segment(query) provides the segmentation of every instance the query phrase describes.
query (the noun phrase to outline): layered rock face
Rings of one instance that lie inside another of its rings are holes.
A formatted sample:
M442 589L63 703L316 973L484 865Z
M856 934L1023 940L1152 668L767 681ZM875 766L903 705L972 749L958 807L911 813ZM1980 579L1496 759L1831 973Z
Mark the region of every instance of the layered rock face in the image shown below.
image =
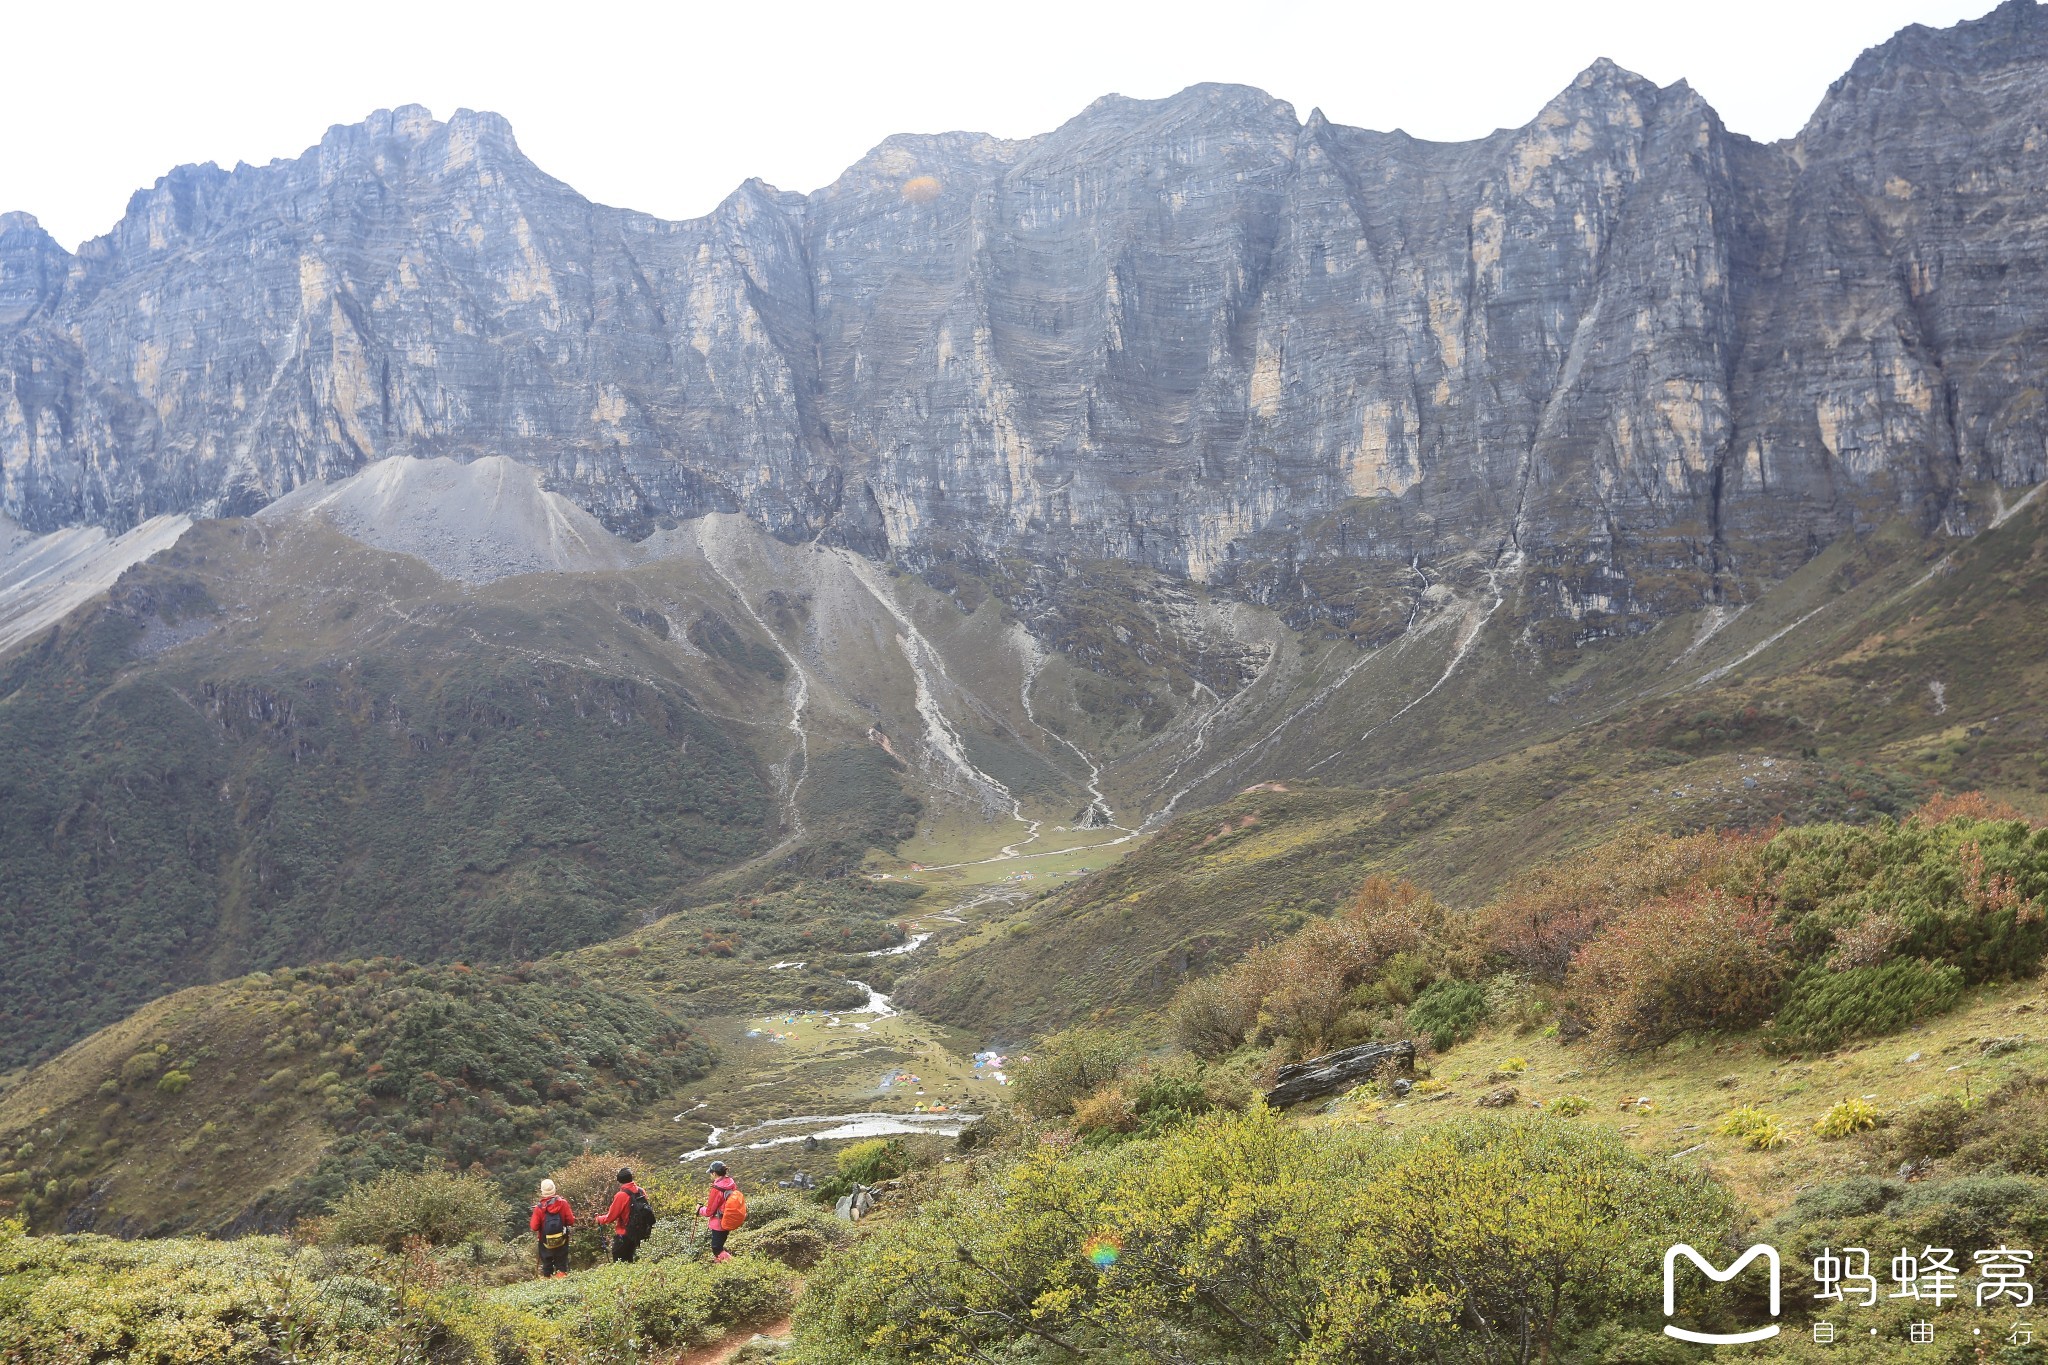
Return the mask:
M1536 610L1626 624L1775 577L1843 530L1902 514L1955 531L1982 524L2001 494L2048 474L2048 9L2017 0L1945 32L1911 29L1859 59L1796 141L1767 147L1729 132L1697 95L1596 63L1525 126L1455 146L1339 127L1243 87L1200 86L1161 102L1107 97L1055 132L1016 143L967 134L895 138L807 198L749 182L705 219L676 223L590 203L530 164L495 115L397 109L333 131L301 159L255 168L184 167L135 197L120 225L70 256L22 214L0 218L0 509L34 530L179 512L241 512L384 455L512 457L628 535L669 517L741 510L791 541L818 537L915 562L948 554L1134 559L1222 582L1252 563L1350 557L1418 573L1515 574Z

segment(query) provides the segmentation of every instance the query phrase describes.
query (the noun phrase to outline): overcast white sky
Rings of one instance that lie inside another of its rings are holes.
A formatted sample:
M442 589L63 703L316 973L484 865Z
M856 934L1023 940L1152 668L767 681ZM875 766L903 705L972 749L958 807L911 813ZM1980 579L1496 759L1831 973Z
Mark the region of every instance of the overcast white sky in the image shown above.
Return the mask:
M1202 80L1249 83L1338 122L1456 140L1524 122L1578 71L1603 54L1661 83L1688 78L1738 131L1766 139L1792 135L1857 53L1911 22L1942 26L1988 11L1996 0L1315 0L1234 4L1051 0L1034 3L718 3L630 4L599 0L544 5L365 0L336 4L107 2L88 7L46 3L8 6L0 84L0 208L32 211L67 247L110 228L131 194L179 162L258 162L302 152L328 127L398 103L423 103L441 117L464 105L506 114L529 157L592 198L678 218L704 213L750 174L789 190L814 190L888 134L968 128L1021 137L1053 127L1105 92L1156 98Z

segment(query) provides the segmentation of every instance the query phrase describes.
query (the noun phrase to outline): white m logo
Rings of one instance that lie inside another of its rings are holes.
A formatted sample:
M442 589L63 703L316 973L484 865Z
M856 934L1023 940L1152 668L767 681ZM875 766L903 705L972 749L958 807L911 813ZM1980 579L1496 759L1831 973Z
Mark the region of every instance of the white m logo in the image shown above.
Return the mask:
M1721 1284L1729 1281L1759 1257L1766 1260L1770 1270L1769 1303L1771 1317L1778 1317L1780 1310L1780 1262L1776 1248L1763 1244L1752 1245L1725 1270L1718 1270L1689 1244L1676 1244L1667 1249L1663 1261L1663 1307L1666 1318L1675 1315L1675 1263L1682 1253L1711 1280ZM1781 1326L1774 1324L1747 1332L1721 1334L1697 1332L1667 1324L1663 1330L1666 1335L1682 1341L1711 1345L1748 1343L1768 1339L1779 1334Z

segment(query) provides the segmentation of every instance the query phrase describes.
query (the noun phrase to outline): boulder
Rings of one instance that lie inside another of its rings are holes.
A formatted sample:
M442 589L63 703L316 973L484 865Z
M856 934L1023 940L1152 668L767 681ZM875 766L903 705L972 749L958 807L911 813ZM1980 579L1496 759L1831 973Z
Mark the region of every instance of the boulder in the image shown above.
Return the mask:
M1280 1108L1346 1090L1389 1069L1411 1070L1415 1056L1415 1043L1406 1040L1397 1042L1365 1044L1340 1050L1281 1068L1265 1097L1267 1103Z

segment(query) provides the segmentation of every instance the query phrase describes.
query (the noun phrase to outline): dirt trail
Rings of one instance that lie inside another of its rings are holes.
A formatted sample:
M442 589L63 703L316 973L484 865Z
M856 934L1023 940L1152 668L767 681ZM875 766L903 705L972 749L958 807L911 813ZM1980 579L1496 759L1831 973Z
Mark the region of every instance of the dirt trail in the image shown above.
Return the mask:
M786 1317L772 1323L756 1328L743 1328L729 1334L718 1342L692 1350L673 1358L665 1365L722 1365L731 1360L746 1345L758 1336L785 1340L790 1334L792 1327L791 1319Z

